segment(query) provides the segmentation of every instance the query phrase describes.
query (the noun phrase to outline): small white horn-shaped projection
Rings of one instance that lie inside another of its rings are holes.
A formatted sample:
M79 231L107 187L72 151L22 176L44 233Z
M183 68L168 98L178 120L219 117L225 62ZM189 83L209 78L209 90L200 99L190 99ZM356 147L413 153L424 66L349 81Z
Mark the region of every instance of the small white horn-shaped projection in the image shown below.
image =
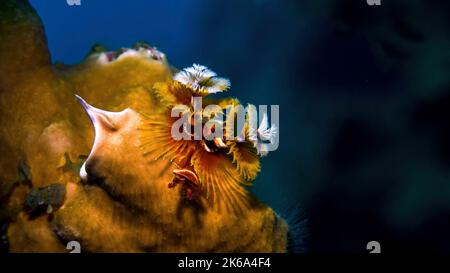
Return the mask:
M88 104L84 99L77 95L75 95L80 104L81 104L87 113L92 122L97 134L97 127L100 126L104 126L108 129L113 130L117 130L115 122L114 124L114 119L120 116L124 112L115 112L105 111L94 107Z
M82 167L80 169L79 175L82 181L86 182L88 178L88 175L85 168L86 163L85 161L82 165Z
M94 107L87 103L84 99L77 95L75 95L78 101L82 106L85 110L89 117L94 127L94 131L95 135L94 142L89 155L86 161L82 166L80 170L80 178L85 181L88 179L89 173L86 167L86 163L88 163L92 156L97 150L100 145L104 142L106 138L111 138L115 132L119 130L119 128L123 127L127 120L127 114L130 110L128 108L122 111L118 112L114 112L102 110Z

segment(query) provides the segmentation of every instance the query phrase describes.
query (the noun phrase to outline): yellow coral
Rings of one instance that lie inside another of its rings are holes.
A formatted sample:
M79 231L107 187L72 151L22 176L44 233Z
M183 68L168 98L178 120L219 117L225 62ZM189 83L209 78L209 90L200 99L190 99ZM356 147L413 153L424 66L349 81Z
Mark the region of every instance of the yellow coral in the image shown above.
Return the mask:
M212 159L201 150L187 146L173 147L164 140L167 132L161 131L153 136L166 145L167 151L155 146L150 157L144 155L138 129L146 121L140 113L146 112L152 116L167 113L167 106L173 98L152 91L156 82L170 82L173 74L162 53L148 48L137 54L130 54L107 59L107 64L98 60L100 55L92 55L76 66L51 65L42 24L27 1L2 0L0 4L0 122L0 189L6 191L1 195L0 220L9 222L8 235L11 252L66 252L63 240L78 240L82 245L82 251L121 252L137 252L150 251L163 252L204 251L281 252L286 250L287 224L268 207L255 200L238 184L253 179L260 167L249 154L236 154L241 149L240 145L232 148L232 154L214 154ZM74 97L78 94L97 107L116 112L128 108L127 121L107 140L95 155L98 164L90 166L106 177L103 183L86 184L79 179L80 158L89 156L94 138L94 131L88 117ZM202 183L220 186L206 191L217 197L215 189L225 190L221 198L230 201L217 204L239 208L245 217L208 209L207 202L202 199L187 203L180 192L167 191L167 183L173 179L176 165L166 160L152 160L157 151L177 159L177 164L191 163ZM46 187L54 182L66 186L65 202L62 206L33 217L22 211L22 205L31 188ZM27 162L31 181L17 179L19 162ZM164 130L168 123L162 119L153 119L160 125L147 123ZM161 84L154 89L174 88ZM229 189L235 190L238 194L229 195ZM235 196L246 196L237 201ZM192 156L183 158L182 153Z

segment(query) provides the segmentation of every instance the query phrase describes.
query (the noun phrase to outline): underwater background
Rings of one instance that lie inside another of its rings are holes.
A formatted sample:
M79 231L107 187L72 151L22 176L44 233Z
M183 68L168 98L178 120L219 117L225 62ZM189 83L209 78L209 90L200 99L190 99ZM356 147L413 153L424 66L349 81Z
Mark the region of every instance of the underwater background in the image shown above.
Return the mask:
M195 0L155 0L149 1L81 0L81 6L69 6L65 0L52 1L30 0L44 23L53 62L74 64L83 60L93 44L100 43L113 50L144 40L164 51L173 67L183 68L199 62L231 80L232 88L227 95L239 97L242 103L280 105L280 148L262 159L262 171L250 190L259 198L282 214L287 207L300 206L307 220L308 248L310 252L365 252L367 242L374 240L380 242L383 252L450 252L450 80L450 3L445 1L382 1L382 6L368 6L365 0L319 1L231 0L227 1Z

